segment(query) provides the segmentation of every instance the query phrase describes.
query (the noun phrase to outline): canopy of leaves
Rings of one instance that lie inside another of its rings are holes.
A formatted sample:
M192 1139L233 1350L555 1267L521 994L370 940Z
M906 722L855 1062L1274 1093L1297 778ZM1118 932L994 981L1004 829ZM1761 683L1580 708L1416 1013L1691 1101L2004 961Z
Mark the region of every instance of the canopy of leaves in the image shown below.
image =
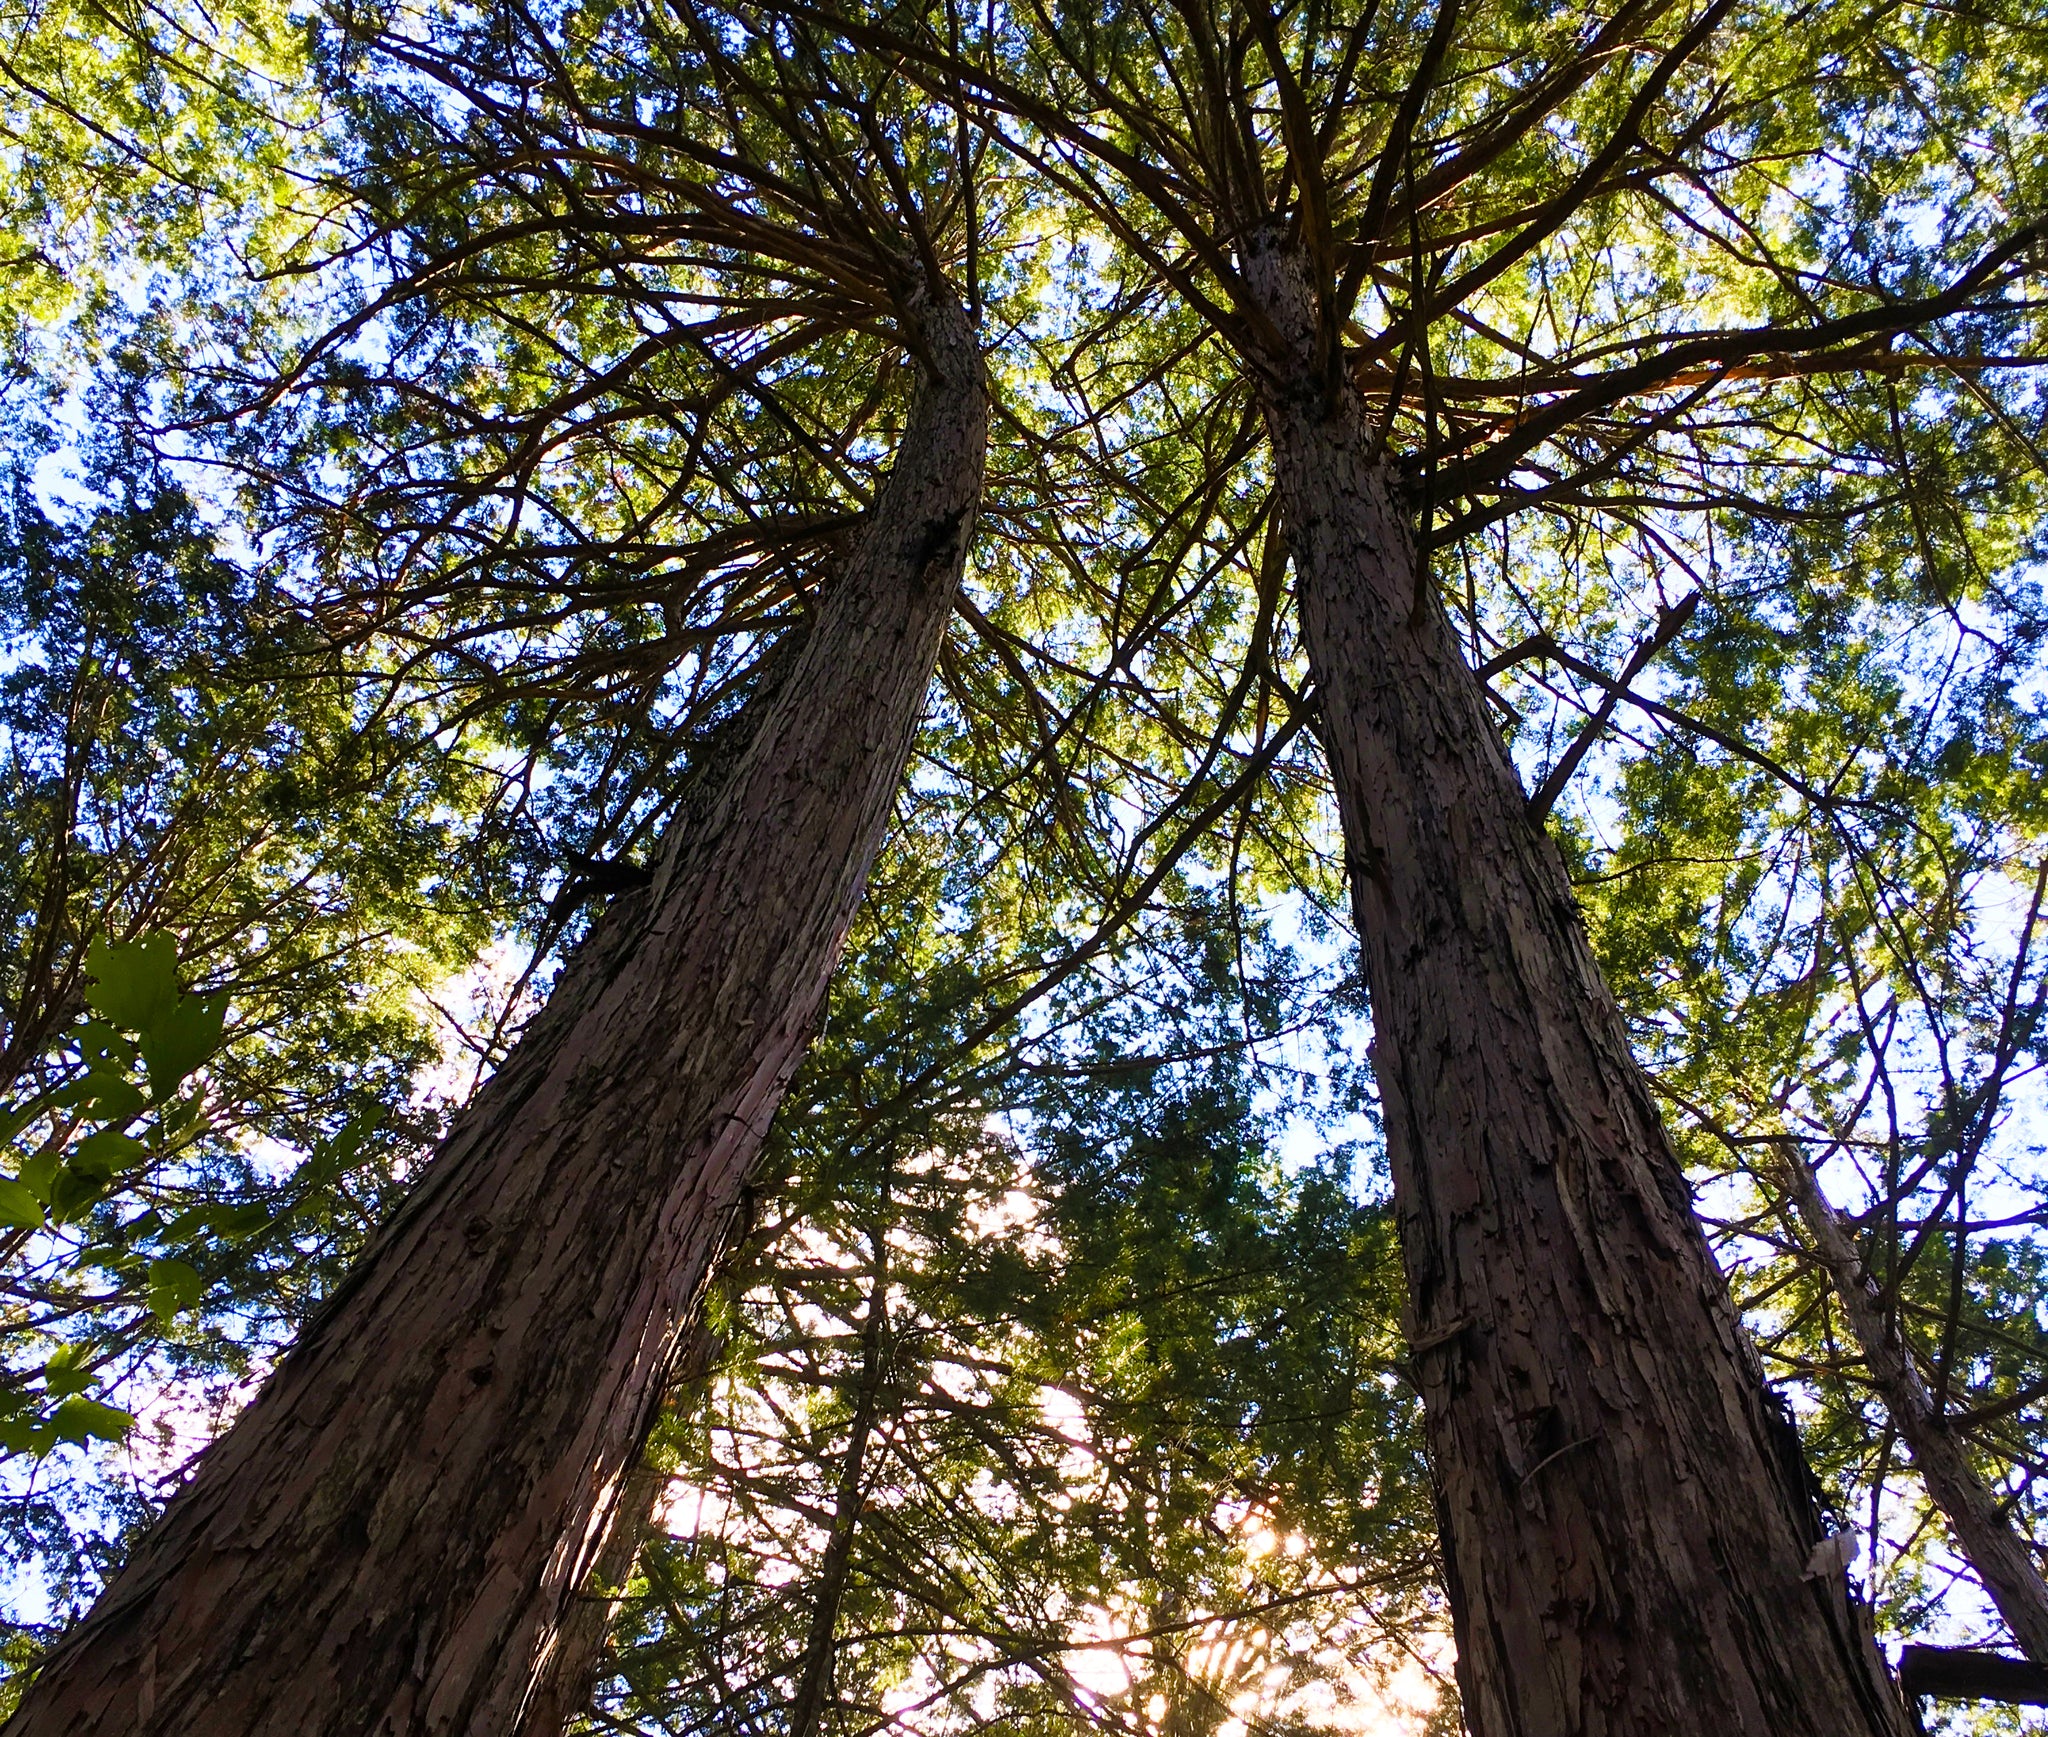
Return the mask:
M439 1055L427 993L490 938L489 863L457 879L448 873L489 783L454 757L363 721L353 684L299 665L279 680L277 626L260 583L227 558L182 493L150 469L97 469L98 506L53 512L37 501L20 447L0 537L0 610L7 668L0 678L0 918L8 938L0 981L6 1288L0 1319L0 1547L17 1575L40 1563L54 1617L92 1590L117 1526L136 1501L56 1443L125 1438L128 1406L157 1410L172 1433L140 1454L170 1472L196 1444L194 1423L250 1375L338 1273L380 1215L437 1112L415 1099L417 1075Z
M1404 464L1435 581L1560 845L1756 1329L1840 1511L1862 1524L1888 1635L1988 1634L1766 1161L1794 1141L1845 1211L1932 1388L2037 1538L2048 1458L2039 1145L2044 863L2042 291L2048 20L2024 6L1366 4L703 6L596 1L194 15L38 8L9 35L7 188L26 384L124 431L60 509L21 445L6 535L6 1056L9 1384L24 1463L126 1391L180 1395L256 1369L374 1220L417 1132L431 981L499 943L514 960L469 1042L488 1067L580 928L563 861L651 849L804 622L886 471L915 361L914 283L949 280L980 319L1000 414L982 526L918 754L825 1039L789 1103L756 1237L726 1283L719 1374L677 1402L655 1458L698 1495L697 1521L641 1553L595 1720L635 1729L1112 1724L1126 1731L1333 1719L1312 1680L1362 1684L1436 1631L1425 1482L1402 1384L1398 1286L1372 1167L1366 1012L1348 985L1343 883L1255 397L1263 341L1236 274L1247 233L1271 227L1312 261L1327 348ZM85 1498L35 1476L9 1549L65 1560L59 1609L99 1571L70 1541ZM172 1000L123 1021L93 960L164 938ZM159 1093L150 1018L224 1007L219 1045Z

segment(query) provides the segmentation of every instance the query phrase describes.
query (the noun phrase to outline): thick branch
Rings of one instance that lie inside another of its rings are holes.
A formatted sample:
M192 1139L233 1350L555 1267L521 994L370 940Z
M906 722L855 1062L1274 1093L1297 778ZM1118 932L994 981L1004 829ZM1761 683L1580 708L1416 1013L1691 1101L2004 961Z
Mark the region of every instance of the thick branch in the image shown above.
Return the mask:
M1849 1234L1825 1197L1804 1157L1790 1141L1778 1143L1778 1173L1787 1187L1815 1254L1827 1270L1876 1387L1930 1494L2017 1639L2036 1666L2048 1667L2048 1590L2029 1550L2002 1511L1997 1497L1970 1463L1964 1444L1954 1433L1921 1378L1894 1321L1886 1316L1877 1291Z
M2048 1706L2048 1667L1984 1651L1909 1645L1902 1648L1899 1671L1901 1691L1910 1699L1925 1697L1990 1700L2026 1705Z

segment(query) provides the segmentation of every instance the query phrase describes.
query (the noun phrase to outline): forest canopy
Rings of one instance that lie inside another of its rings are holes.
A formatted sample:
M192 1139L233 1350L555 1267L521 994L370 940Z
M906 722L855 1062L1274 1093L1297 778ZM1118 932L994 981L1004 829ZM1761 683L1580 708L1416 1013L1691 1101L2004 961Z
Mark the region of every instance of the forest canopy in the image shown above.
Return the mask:
M1652 1573L1691 1393L1731 1429L1722 1576L1762 1632L1782 1595L1842 1659L1843 1730L1904 1730L1886 1672L1906 1645L2004 1649L2048 1668L2048 597L2048 13L2036 5L1633 0L1562 14L1507 1L937 2L32 0L1 26L0 924L0 1711L113 1704L258 1731L292 1683L364 1682L302 1729L605 1730L752 1737L1308 1737L1309 1732L1649 1730L1683 1550ZM288 1407L338 1421L317 1497L248 1534L309 1540L303 1586L434 1583L445 1610L258 1586L165 1617L275 1654L278 1688L116 1636L130 1585L182 1586L215 1515L283 1488ZM2020 1729L1998 1705L1943 1700L1924 1715L1954 1731ZM441 1519L353 1519L350 1475ZM450 1615L517 1579L486 1645ZM259 1605L328 1610L302 1656Z

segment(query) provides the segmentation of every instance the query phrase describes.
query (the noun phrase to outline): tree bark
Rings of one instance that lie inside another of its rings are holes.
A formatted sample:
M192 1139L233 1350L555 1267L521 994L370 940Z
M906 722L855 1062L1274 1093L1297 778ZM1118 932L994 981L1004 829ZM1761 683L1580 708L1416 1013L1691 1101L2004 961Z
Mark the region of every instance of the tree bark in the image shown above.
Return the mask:
M2048 1591L2028 1546L2007 1519L1995 1493L1978 1474L1912 1362L1910 1351L1887 1314L1852 1240L1797 1147L1788 1141L1779 1146L1779 1169L1815 1253L1831 1278L1872 1379L1932 1498L2029 1660L2048 1666Z
M1909 1645L1901 1648L1900 1677L1902 1692L1910 1699L1926 1696L1953 1699L1979 1699L2034 1706L2048 1706L2048 1672L2040 1665L1974 1649L1954 1649Z
M606 1535L589 1578L564 1611L548 1670L529 1696L517 1730L517 1737L561 1737L574 1719L592 1706L608 1637L645 1535L670 1479L661 1469L642 1460L636 1463L623 1482Z
M8 1729L10 1737L132 1732L280 1737L513 1732L559 1641L563 1608L586 1579L776 1105L809 1037L901 778L975 522L986 441L988 400L974 330L951 299L925 298L905 314L920 380L894 468L789 674L710 812L648 891L617 901L532 1032L457 1124L397 1217L150 1532L78 1630L50 1657Z
M1337 793L1373 1016L1374 1054L1410 1297L1412 1358L1425 1403L1466 1720L1477 1737L1897 1734L1904 1716L1840 1573L1805 1577L1819 1525L1809 1493L1780 1449L1759 1368L1710 1253L1617 1010L1593 960L1560 858L1528 804L1434 591L1418 594L1416 542L1391 464L1377 454L1363 407L1339 371L1319 365L1317 309L1300 252L1267 233L1247 244L1243 279L1271 334L1256 359L1327 752Z
M515 1737L562 1737L572 1720L592 1706L607 1640L651 1522L671 1479L669 1473L645 1459L645 1448L626 1477L589 1577L561 1615L557 1641L543 1676L529 1695ZM723 1344L701 1320L691 1332L664 1402L673 1404L676 1391L702 1381Z

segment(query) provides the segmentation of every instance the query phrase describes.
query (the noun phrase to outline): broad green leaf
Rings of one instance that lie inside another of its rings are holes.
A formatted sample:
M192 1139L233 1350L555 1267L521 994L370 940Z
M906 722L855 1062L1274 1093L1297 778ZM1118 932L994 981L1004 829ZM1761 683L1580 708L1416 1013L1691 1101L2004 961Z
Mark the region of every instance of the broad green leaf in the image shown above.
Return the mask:
M385 1114L383 1106L377 1106L354 1119L335 1136L330 1148L334 1160L339 1164L346 1164L357 1152L366 1140L383 1122Z
M44 1371L45 1392L49 1398L56 1399L85 1391L93 1382L93 1372L85 1365L87 1354L84 1348L74 1343L58 1347L49 1358Z
M54 1148L36 1153L21 1164L18 1181L39 1201L49 1204L51 1191L62 1161L62 1152Z
M198 1124L204 1114L205 1104L203 1096L196 1093L169 1104L163 1109L160 1118L160 1127L165 1141L174 1141L182 1138Z
M142 1032L139 1045L148 1071L152 1095L160 1102L168 1098L189 1075L205 1063L219 1050L228 1000L219 994L205 997L183 996Z
M42 1206L33 1192L17 1180L0 1179L0 1223L30 1229L41 1229L44 1221Z
M119 1074L94 1069L62 1088L56 1096L59 1102L82 1108L97 1119L126 1122L141 1112L147 1105L147 1097L134 1082Z
M110 1128L90 1134L78 1143L70 1166L80 1174L102 1181L147 1159L147 1148L136 1138Z
M157 932L126 943L94 942L86 954L86 969L95 980L86 990L87 1004L113 1024L131 1031L147 1031L172 1010L178 998L174 980L177 958L175 943L170 935Z
M162 1226L162 1240L171 1245L184 1244L209 1234L237 1242L266 1228L279 1216L270 1207L260 1201L233 1205L209 1204L187 1210Z
M244 1239L261 1231L274 1221L271 1209L258 1201L246 1204L212 1209L209 1215L210 1226L219 1235L234 1240Z
M179 1243L208 1229L213 1216L213 1209L209 1204L188 1209L163 1224L161 1234L168 1243Z
M100 1071L124 1072L133 1066L137 1058L136 1045L103 1019L89 1019L77 1031L76 1040L80 1053L87 1058L89 1065Z
M148 1306L161 1322L168 1324L175 1315L196 1305L204 1295L205 1283L200 1273L188 1263L173 1259L151 1261L148 1271Z
M104 1180L68 1168L58 1172L52 1183L49 1210L52 1223L61 1224L74 1222L108 1191Z
M52 1416L51 1427L58 1438L84 1447L93 1438L117 1443L125 1438L135 1423L131 1413L82 1396L74 1396L63 1401Z

